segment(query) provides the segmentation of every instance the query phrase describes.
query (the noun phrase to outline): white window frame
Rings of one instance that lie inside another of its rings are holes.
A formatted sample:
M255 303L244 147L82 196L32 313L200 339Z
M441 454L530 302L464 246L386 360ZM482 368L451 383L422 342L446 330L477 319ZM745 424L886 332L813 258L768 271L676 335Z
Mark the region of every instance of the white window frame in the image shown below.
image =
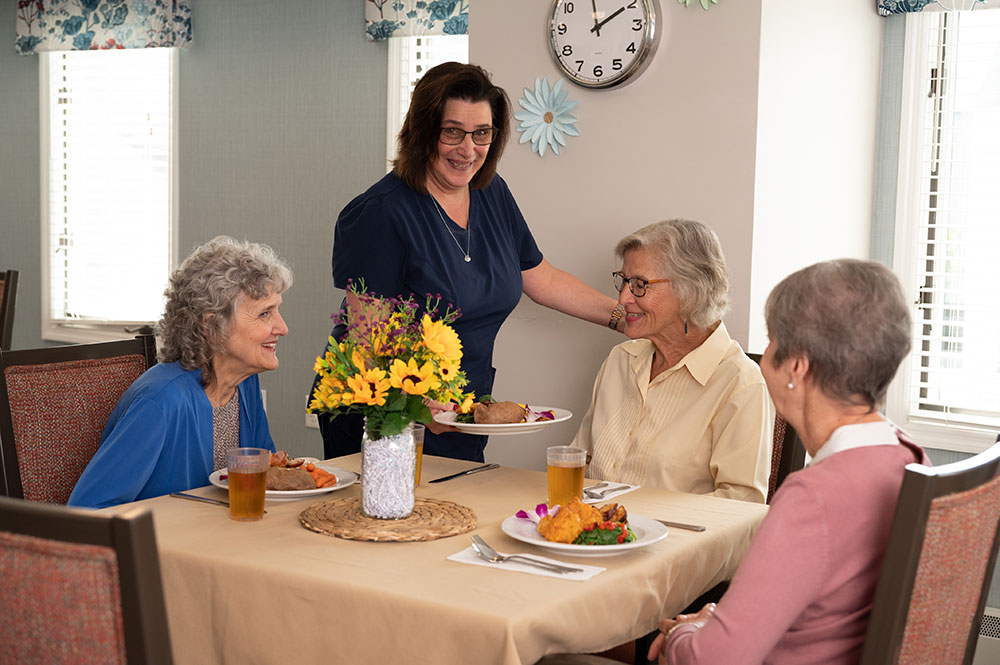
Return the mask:
M396 155L396 141L409 105L410 93L419 77L411 66L411 59L419 51L425 56L428 49L418 46L417 40L430 40L432 45L428 48L433 51L433 40L465 40L465 57L460 61L468 63L468 35L434 35L421 37L390 37L388 41L387 84L386 155L386 168L388 173L392 168L392 163ZM423 61L428 65L424 70L442 62L431 59Z
M156 321L109 321L67 322L54 319L51 315L50 252L50 233L49 224L50 208L49 181L50 127L52 120L50 112L49 52L41 52L39 56L40 168L40 194L41 208L40 225L41 247L41 339L71 343L81 343L105 341L126 338L131 335L123 328L151 325ZM169 133L169 163L168 222L169 226L168 273L176 267L178 192L178 122L179 114L178 71L179 57L177 48L170 48L169 64L170 106Z
M905 296L912 302L918 292L916 264L921 241L918 225L911 222L919 216L919 178L916 173L919 163L917 156L921 140L919 113L913 110L909 101L926 95L922 67L928 43L925 23L928 19L924 13L907 14L899 137L899 155L893 266L903 285ZM973 454L987 449L996 440L997 430L961 421L957 417L947 418L916 417L909 414L911 376L914 356L920 350L914 349L902 363L888 392L886 408L887 416L912 435L917 442L926 447Z

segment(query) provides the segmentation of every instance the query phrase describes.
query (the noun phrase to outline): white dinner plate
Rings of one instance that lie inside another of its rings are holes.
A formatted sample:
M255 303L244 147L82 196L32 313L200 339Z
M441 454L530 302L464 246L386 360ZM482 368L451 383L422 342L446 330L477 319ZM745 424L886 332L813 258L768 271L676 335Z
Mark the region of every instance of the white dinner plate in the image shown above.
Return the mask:
M538 431L550 425L568 420L572 417L572 413L568 410L560 408L543 406L529 406L534 412L552 411L554 416L553 420L535 420L522 423L491 424L460 423L455 421L457 414L453 411L440 412L434 416L434 420L439 423L456 427L460 432L471 434L490 435L499 435L522 434Z
M321 462L314 461L316 466L334 474L337 479L337 483L329 487L306 490L289 490L285 491L275 490L267 490L265 494L265 500L296 500L324 494L344 488L353 484L358 480L357 473ZM221 475L227 474L227 469L223 468L214 472L209 476L209 480L212 485L228 491L228 483L226 479L220 479Z
M590 557L613 556L640 549L664 539L668 534L666 526L652 519L637 515L629 514L628 523L636 536L636 540L631 542L611 545L581 545L551 542L542 537L537 530L537 524L528 519L510 516L501 523L501 530L514 539L546 549L556 553Z

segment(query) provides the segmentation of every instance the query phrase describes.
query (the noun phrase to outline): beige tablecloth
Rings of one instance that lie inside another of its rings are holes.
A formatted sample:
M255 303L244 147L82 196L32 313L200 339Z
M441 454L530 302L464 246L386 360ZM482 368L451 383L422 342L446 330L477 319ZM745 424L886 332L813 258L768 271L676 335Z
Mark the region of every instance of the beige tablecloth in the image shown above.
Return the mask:
M632 514L705 525L705 533L671 529L665 540L622 556L582 558L547 553L508 537L500 530L500 522L520 509L531 509L546 497L545 473L505 468L429 485L427 480L470 467L472 463L427 456L417 495L449 500L472 508L479 518L476 532L502 552L537 552L563 561L601 565L608 570L583 583L468 565L446 559L470 544L468 535L415 543L378 543L345 540L312 532L299 525L298 514L311 504L331 498L359 495L359 485L298 502L268 502L264 520L250 524L231 521L225 508L167 497L139 502L153 510L175 661L178 665L195 664L433 663L530 664L548 653L601 651L652 631L662 618L674 615L705 590L733 574L767 509L763 505L642 488L619 499ZM361 460L355 455L332 461L338 466L358 472ZM210 486L193 493L225 499L224 491Z

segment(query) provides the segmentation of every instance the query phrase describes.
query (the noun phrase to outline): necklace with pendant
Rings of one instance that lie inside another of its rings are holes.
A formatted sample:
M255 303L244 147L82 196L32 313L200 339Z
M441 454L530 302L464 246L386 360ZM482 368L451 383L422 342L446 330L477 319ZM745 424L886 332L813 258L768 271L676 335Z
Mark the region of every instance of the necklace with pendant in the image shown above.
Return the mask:
M432 200L440 218L446 229L459 249L464 253L464 262L471 262L470 250L471 246L471 225L468 225L467 230L467 245L464 251L445 219L440 204L437 202L435 197L431 195Z

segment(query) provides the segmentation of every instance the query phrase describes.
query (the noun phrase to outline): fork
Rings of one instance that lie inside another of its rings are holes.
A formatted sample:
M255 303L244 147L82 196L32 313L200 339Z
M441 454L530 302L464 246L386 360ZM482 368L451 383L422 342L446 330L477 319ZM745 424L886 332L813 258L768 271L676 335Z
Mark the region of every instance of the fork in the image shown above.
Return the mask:
M499 563L505 561L517 561L538 567L547 571L562 574L574 572L583 572L583 569L559 565L519 555L501 555L484 541L482 538L475 534L471 536L473 549L476 551L480 558L493 563Z
M589 499L603 500L606 495L620 490L627 489L629 485L618 485L620 486L609 487L598 492L596 492L590 489L584 489L584 493Z

